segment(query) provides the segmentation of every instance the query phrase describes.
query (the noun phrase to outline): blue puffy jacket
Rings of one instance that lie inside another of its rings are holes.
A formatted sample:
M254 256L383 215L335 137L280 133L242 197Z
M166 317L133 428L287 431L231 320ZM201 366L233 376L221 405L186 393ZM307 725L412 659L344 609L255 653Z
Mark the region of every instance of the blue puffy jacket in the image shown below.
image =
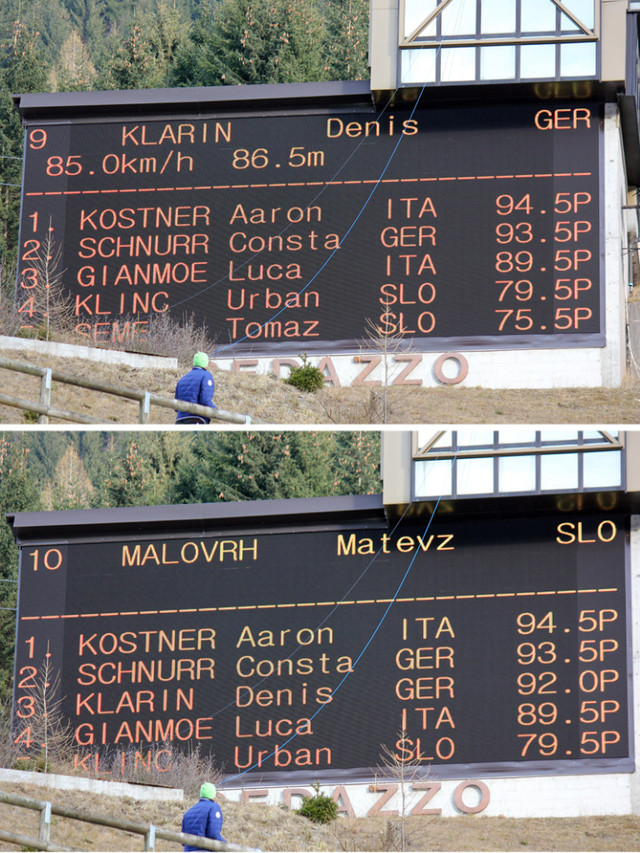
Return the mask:
M223 818L220 806L214 801L202 798L184 814L182 822L182 832L216 840L227 843L221 833ZM184 851L197 851L203 848L186 845Z
M186 402L217 408L213 403L214 381L210 372L200 367L193 367L190 371L178 380L175 392L175 399ZM176 424L186 418L200 417L178 410L176 418ZM209 423L211 419L202 417L202 423Z

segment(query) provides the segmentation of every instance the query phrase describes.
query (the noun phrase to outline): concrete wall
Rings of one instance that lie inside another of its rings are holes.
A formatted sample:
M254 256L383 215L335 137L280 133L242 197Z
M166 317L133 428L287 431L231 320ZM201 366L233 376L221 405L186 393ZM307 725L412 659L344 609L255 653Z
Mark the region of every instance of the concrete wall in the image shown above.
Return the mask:
M630 272L627 217L624 210L627 203L627 183L620 128L620 118L617 106L607 103L605 110L603 178L605 190L604 195L605 308L607 346L602 354L601 383L604 387L615 387L619 385L625 372L626 352L626 302L629 292Z
M398 0L370 0L369 63L371 70L371 86L373 90L382 89L395 89L397 77L398 9Z
M601 0L601 39L602 43L601 66L601 80L625 80L625 51L620 49L620 46L625 44L627 23L627 0Z
M27 785L36 788L48 788L56 790L70 790L83 791L99 796L128 797L132 799L147 801L182 802L184 798L184 793L182 789L120 782L113 782L76 776L68 776L57 774L45 774L36 772L7 769L0 769L0 783L10 783ZM45 796L42 791L33 791L32 796L37 799Z
M0 335L0 355L5 356L6 352L20 352L45 354L53 357L76 358L96 362L125 365L136 368L161 369L178 369L177 358L141 354L55 342L49 342L25 338L19 338Z
M418 387L441 387L448 384L463 387L506 388L617 387L622 383L620 352L620 343L612 348L550 349L533 350L467 351L423 353L413 352L415 364L406 361L398 362L392 357L386 372L380 363L369 372L370 361L363 362L361 354L309 356L308 362L324 371L327 385L334 387L382 385L386 373L388 386L412 385ZM220 359L213 356L211 363L221 369L274 375L284 378L288 375L290 360L301 365L300 359L257 358ZM442 373L444 380L437 378L436 373ZM617 333L624 335L624 326Z
M549 776L495 779L470 778L463 780L446 780L440 783L434 778L429 780L420 791L406 790L406 814L429 813L449 817L471 814L517 818L530 817L573 817L599 815L622 815L635 813L632 804L630 776L621 774L603 776ZM336 786L321 786L321 791L335 798L344 814L361 817L381 809L383 814L398 814L401 807L400 796L398 791L382 804L386 791L371 792L369 785ZM272 788L233 789L224 787L224 796L229 800L259 802L271 805L290 805L296 809L301 803L301 788L290 789ZM306 788L309 795L315 793L310 788Z

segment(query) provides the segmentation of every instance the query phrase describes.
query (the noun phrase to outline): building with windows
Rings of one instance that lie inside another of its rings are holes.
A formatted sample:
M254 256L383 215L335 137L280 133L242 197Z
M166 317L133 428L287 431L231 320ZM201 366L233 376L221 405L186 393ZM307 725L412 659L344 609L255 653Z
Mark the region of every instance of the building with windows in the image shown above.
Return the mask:
M625 42L633 57L633 39L629 32L636 23L625 19L639 10L625 0L541 0L482 0L478 3L461 0L401 0L397 3L372 1L373 67L381 75L373 77L373 89L413 85L484 84L501 82L526 83L544 81L618 81L626 78L625 52L619 49ZM386 68L375 59L386 52L376 50L384 22L394 17L393 35L398 32L397 51L388 51L389 62Z

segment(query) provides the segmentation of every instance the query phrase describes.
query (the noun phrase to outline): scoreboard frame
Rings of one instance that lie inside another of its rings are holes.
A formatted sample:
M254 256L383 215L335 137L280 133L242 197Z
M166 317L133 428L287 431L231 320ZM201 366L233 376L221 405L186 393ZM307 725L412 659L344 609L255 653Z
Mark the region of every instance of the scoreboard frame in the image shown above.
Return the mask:
M367 347L367 324L372 321L382 340L398 340L414 351L605 348L604 204L602 191L603 107L601 101L534 101L444 106L437 99L424 104L398 103L388 112L374 108L368 82L255 86L17 96L25 131L25 173L17 294L24 315L34 314L39 278L33 260L41 250L47 222L64 244L64 264L81 335L88 339L134 346L152 318L169 311L175 318L192 309L197 322L208 325L216 340L212 358L360 352ZM139 210L161 210L160 219L140 221ZM194 173L159 177L160 165ZM311 219L293 234L291 214ZM101 151L110 133L122 151ZM441 136L437 165L430 161L429 150ZM165 257L172 247L179 261L169 265ZM134 163L154 163L152 175ZM144 258L113 256L142 251ZM231 140L232 123L242 130ZM76 150L74 133L85 141Z
M29 683L45 650L61 670L65 709L76 725L78 770L100 767L101 746L132 747L162 763L162 747L130 738L145 731L151 716L164 718L154 731L170 731L175 741L198 743L220 757L214 735L235 743L225 756L225 777L253 784L291 784L309 776L325 781L357 782L370 778L379 762L381 744L393 744L400 758L416 761L437 778L514 775L621 773L634 771L631 612L628 521L625 513L590 510L579 512L524 511L525 502L516 500L504 514L444 514L432 520L428 511L395 529L396 519L387 519L379 496L18 514L8 517L21 553L14 706L17 743L24 745L29 705ZM285 660L296 661L293 673L272 671ZM516 758L514 743L534 752ZM407 741L396 738L400 727L407 732ZM244 563L237 582L240 550ZM112 727L116 709L121 728Z

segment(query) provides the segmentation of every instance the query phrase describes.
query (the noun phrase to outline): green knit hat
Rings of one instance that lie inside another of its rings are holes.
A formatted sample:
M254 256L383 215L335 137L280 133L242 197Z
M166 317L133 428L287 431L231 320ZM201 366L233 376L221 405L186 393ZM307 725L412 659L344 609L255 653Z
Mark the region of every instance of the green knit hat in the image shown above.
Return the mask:
M216 796L216 786L212 783L206 782L202 784L200 791L200 797L212 800L214 800Z
M207 368L209 360L208 355L204 352L199 351L194 355L193 364L196 367Z

